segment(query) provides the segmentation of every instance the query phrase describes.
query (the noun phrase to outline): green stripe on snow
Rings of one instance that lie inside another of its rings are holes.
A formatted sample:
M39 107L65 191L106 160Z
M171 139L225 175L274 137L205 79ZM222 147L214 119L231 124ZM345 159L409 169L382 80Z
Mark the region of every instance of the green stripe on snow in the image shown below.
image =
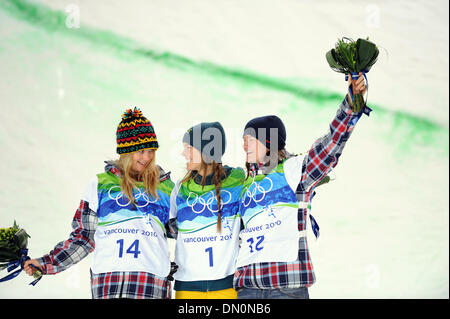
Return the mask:
M118 54L125 53L151 59L157 63L186 72L191 71L203 72L219 78L227 78L231 80L259 86L272 90L281 91L312 102L311 106L317 108L330 108L341 102L343 94L315 88L308 88L288 80L280 79L245 70L241 70L227 67L208 62L198 61L170 52L153 50L145 47L133 39L118 35L110 31L96 29L83 24L81 28L71 29L66 27L66 13L50 9L44 5L22 0L2 0L0 4L1 9L16 18L52 33L56 32L68 37L76 38L91 43L97 48L106 50L111 54ZM425 145L438 148L444 151L445 155L448 155L448 130L446 126L429 119L402 111L392 111L382 106L370 103L371 107L378 118L388 117L388 121L392 121L392 133L386 138L390 141L397 140L405 141L399 146L406 151L414 144Z

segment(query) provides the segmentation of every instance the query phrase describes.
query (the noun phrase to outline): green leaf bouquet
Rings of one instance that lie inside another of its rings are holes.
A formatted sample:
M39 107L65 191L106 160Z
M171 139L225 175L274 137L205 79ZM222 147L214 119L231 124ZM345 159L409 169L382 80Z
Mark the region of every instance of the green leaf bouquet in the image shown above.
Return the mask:
M362 72L364 76L372 67L376 63L379 53L378 47L367 39L363 39L359 38L356 42L349 38L343 37L342 39L338 39L338 41L335 45L335 47L326 53L326 59L330 67L335 71L341 73L346 74L346 81L348 73L352 75L352 79L357 79L359 72ZM364 100L361 94L352 94L351 88L349 88L350 95L352 99L353 107L353 112L359 112L364 108L365 104Z
M14 220L14 226L7 228L0 228L0 271L6 269L10 272L19 266L21 268L1 279L0 282L6 281L15 278L23 269L24 263L28 258L28 248L27 250L29 236L24 229L20 228ZM34 285L42 276L42 272L37 268L33 275L36 280L30 284Z

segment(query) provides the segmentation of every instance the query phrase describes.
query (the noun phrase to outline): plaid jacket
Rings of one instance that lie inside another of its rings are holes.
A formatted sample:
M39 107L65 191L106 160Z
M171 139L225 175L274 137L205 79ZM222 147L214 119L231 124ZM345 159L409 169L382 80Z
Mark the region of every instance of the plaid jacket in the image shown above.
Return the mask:
M361 114L353 113L345 98L337 112L336 116L330 124L330 131L324 136L318 139L312 146L307 155L303 163L301 180L297 188L296 193L299 202L310 202L314 193L314 188L337 164L345 144ZM264 289L291 288L310 287L315 281L315 275L308 248L306 236L299 238L299 248L297 261L291 262L269 262L253 264L238 268L234 277L234 286L236 290L242 287ZM298 213L298 230L302 231L307 229L307 208L299 208ZM263 173L268 173L268 169L264 167L260 167Z
M111 272L96 274L91 272L91 290L93 299L119 298L140 299L148 298L155 299L169 299L171 296L171 283L165 278L158 277L150 273L142 272ZM59 243L55 247L49 254L37 259L43 267L44 274L55 274L63 271L80 261L95 249L94 236L98 222L97 216L95 212L89 208L89 203L82 200L79 207L76 212L72 222L73 231L67 240ZM109 168L113 173L118 174L120 173L113 168Z

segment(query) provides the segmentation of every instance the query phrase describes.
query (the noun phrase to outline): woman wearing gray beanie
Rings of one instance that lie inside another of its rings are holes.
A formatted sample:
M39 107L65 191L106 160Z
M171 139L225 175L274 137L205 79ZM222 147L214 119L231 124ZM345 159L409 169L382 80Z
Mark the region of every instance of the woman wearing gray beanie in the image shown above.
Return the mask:
M225 132L221 124L217 122L201 123L189 129L184 135L182 140L184 148L182 155L186 158L187 174L181 181L177 182L172 193L170 213L172 234L177 236L175 255L175 263L179 266L175 276L176 299L236 299L237 294L233 286L233 278L239 246L238 241L238 235L241 227L239 213L240 196L245 175L243 169L230 167L222 164L222 157L226 148Z

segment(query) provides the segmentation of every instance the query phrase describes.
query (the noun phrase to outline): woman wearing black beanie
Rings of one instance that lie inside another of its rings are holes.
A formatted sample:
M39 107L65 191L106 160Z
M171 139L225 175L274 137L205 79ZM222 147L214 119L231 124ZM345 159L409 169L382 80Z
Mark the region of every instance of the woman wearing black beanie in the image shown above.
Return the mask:
M287 298L304 299L309 298L308 289L316 280L306 240L307 218L311 200L315 193L314 189L326 178L328 173L336 166L345 144L362 113L354 113L351 108L351 100L348 96L342 103L330 125L328 134L318 139L306 154L296 156L286 152L286 129L281 119L273 115L255 118L248 122L244 131L244 149L246 153L247 178L244 184L240 212L243 224L240 234L241 245L237 262L237 270L234 277L234 286L238 293L238 298L265 299L276 299ZM364 94L366 90L364 79L361 75L357 80L352 80L353 92ZM318 226L310 214L311 223L315 234L318 237Z

